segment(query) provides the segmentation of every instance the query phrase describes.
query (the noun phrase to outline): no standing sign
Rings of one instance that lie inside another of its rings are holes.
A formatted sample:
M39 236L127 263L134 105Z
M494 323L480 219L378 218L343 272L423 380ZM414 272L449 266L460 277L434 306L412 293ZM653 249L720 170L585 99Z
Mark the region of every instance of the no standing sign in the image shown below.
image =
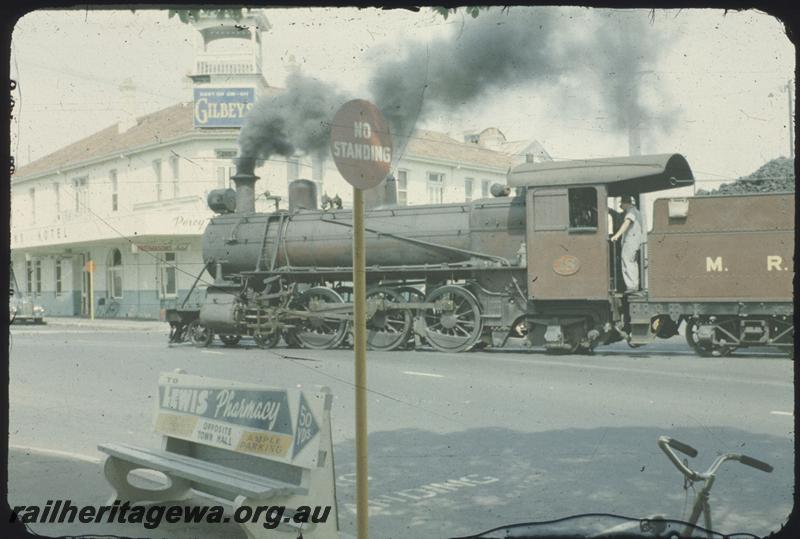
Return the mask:
M367 429L366 324L366 281L364 235L364 210L363 191L378 186L387 176L390 170L393 149L388 124L377 107L368 101L357 99L345 103L334 116L331 132L331 152L339 172L353 187L353 321L355 368L356 438L356 481L357 539L368 539L368 486Z
M357 189L364 190L376 187L389 175L393 154L392 142L388 124L379 109L373 104L365 100L355 99L344 104L334 116L331 131L331 152L338 170L347 181Z

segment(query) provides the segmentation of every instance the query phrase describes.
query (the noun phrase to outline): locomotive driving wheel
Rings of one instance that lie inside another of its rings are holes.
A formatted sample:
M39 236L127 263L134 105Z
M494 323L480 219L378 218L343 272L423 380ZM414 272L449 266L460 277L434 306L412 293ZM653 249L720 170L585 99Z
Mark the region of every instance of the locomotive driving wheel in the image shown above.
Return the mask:
M412 319L411 312L407 309L386 309L380 308L366 322L367 335L365 340L369 349L387 351L394 350L407 342L412 326ZM367 291L367 301L389 303L404 303L405 301L397 290L382 287Z
M312 349L329 349L338 346L346 336L348 325L346 320L328 316L323 313L319 313L300 318L292 329L287 332L287 342L297 341L301 346ZM303 292L291 306L293 310L312 311L312 305L344 303L340 295L331 289L323 287L315 287Z
M289 348L303 348L303 344L297 337L293 329L290 329L283 332L283 337L286 343Z
M436 289L428 296L427 301L432 303L441 302L443 308L435 309L426 309L423 318L425 326L424 334L427 341L434 349L445 352L459 352L467 350L473 347L481 336L482 324L480 306L473 294L463 287L451 285L447 285Z
M412 303L421 303L425 302L425 294L420 290L413 286L406 285L392 289L400 294L401 297L404 301ZM413 329L414 321L420 313L420 309L408 309L412 319L412 331L410 331L407 337L406 342L403 348L408 349L414 349L418 337L423 344L425 340L423 336L418 336Z
M195 346L202 347L208 347L213 340L214 334L211 330L202 324L201 324L199 320L193 320L190 324L186 331L191 341Z

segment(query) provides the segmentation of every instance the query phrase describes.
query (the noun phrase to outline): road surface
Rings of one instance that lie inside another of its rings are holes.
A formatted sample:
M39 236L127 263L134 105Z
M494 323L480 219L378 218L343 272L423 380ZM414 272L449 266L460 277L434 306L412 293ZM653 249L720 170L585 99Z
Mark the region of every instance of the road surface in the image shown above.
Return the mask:
M761 536L778 529L791 511L794 467L793 361L778 354L762 351L721 358L696 358L678 338L634 351L624 345L600 349L590 356L488 351L450 354L425 351L368 353L369 404L370 537L385 538L464 536L510 523L546 520L595 511L637 517L660 513L675 518L685 517L686 497L681 476L656 446L657 436L665 434L691 444L701 452L692 463L704 470L719 452L743 452L770 463L776 468L771 475L732 462L721 470L712 494L715 528L724 532L747 531ZM10 502L43 504L46 499L71 496L103 504L110 493L99 472L97 443L120 442L155 448L161 443L151 429L159 373L181 368L189 373L279 387L316 384L330 387L334 395L333 432L340 523L344 533L355 534L353 351L262 350L245 341L235 349L217 343L208 349L166 344L166 329L154 323L75 325L63 322L42 327L13 327L11 339L10 402ZM63 528L48 526L33 528L44 533L102 533L101 528ZM190 537L200 534L196 529L171 527L169 535ZM128 535L145 536L152 531L126 528Z

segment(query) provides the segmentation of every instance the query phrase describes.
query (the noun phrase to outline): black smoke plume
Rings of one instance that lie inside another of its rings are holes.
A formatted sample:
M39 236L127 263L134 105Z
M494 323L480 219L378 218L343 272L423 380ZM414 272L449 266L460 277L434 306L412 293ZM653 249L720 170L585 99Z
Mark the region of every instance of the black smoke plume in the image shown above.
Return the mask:
M649 11L619 11L560 8L494 7L474 19L466 17L463 24L452 24L450 35L425 43L409 42L400 58L382 62L372 75L369 85L373 99L389 121L395 142L395 156L399 156L415 126L426 114L438 110L464 115L482 99L513 86L560 90L560 95L551 105L556 114L573 113L583 114L600 104L613 130L623 130L646 119L648 125L668 129L676 115L665 113L666 96L658 96L658 112L650 110L642 90L646 84L658 95L657 79L648 75L668 43ZM275 154L289 156L298 150L326 156L329 147L330 121L347 97L331 85L298 73L290 74L285 92L262 98L248 115L239 137L241 156L266 159ZM565 88L577 89L577 96L567 98ZM393 50L375 54L385 59L395 54Z
M297 151L324 156L328 150L330 142L330 121L340 106L348 100L341 92L331 85L296 72L288 76L286 90L273 95L262 97L248 114L239 135L240 156L261 159L267 159L273 155L291 156Z
M607 114L612 129L623 129L643 118L653 117L642 97L641 87L646 74L665 47L665 38L650 20L651 13L646 11L629 12L554 8L497 7L483 12L476 18L465 17L464 25L454 24L450 35L430 42L409 44L401 58L384 63L377 69L370 84L376 103L389 120L396 137L409 136L420 119L436 109L452 112L459 108L462 114L469 114L467 107L495 92L518 85L557 88L563 83L575 84L584 95L578 97L578 102L598 101ZM560 103L553 103L553 110L563 112L568 104L563 96ZM669 127L670 114L660 127Z

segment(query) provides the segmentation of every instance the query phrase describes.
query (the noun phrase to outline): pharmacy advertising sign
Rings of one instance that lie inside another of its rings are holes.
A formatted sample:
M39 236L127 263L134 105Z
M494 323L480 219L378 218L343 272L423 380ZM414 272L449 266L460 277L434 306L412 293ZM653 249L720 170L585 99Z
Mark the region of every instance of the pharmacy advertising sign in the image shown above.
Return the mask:
M246 384L183 374L164 374L160 377L158 399L154 429L161 434L202 444L294 464L301 463L314 466L319 455L319 439L325 396L316 392L305 392L298 389L267 388Z

